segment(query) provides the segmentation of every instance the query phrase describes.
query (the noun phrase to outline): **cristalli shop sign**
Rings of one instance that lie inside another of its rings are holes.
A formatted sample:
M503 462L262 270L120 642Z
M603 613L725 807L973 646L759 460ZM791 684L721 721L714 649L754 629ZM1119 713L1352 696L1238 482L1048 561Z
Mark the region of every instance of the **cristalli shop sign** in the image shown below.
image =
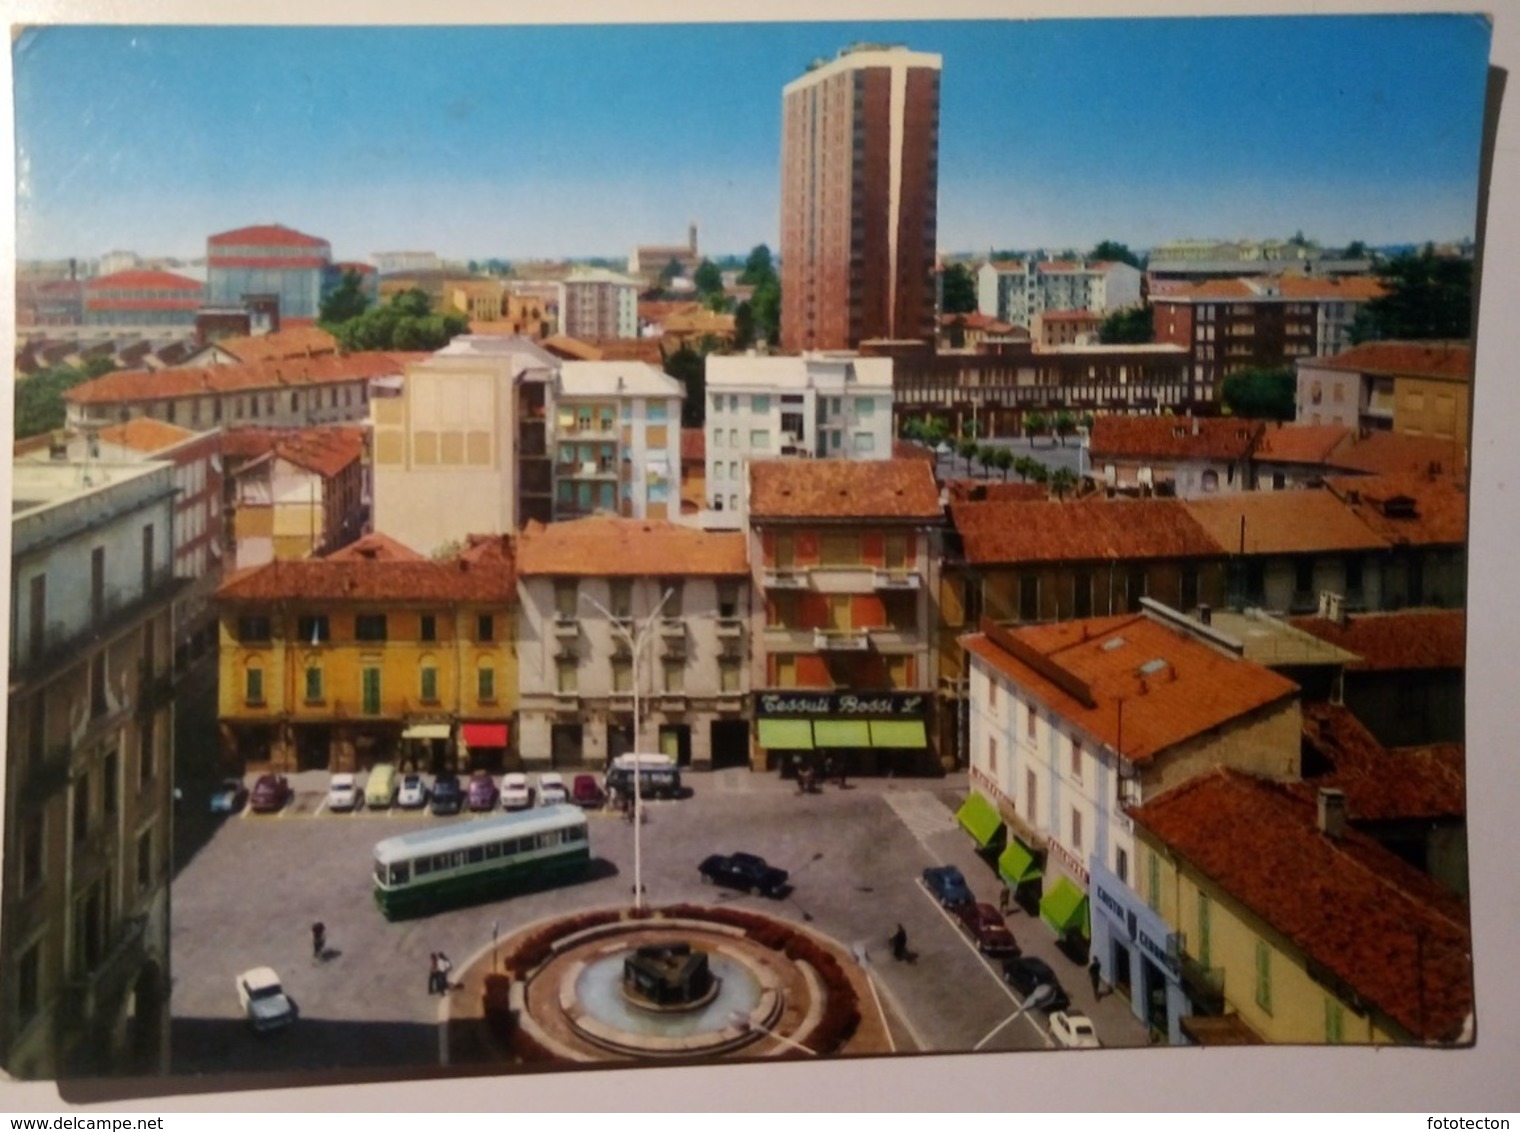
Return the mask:
M917 717L925 713L925 698L922 694L876 693L770 693L759 693L756 698L757 714L764 716L858 716L865 717L906 716Z

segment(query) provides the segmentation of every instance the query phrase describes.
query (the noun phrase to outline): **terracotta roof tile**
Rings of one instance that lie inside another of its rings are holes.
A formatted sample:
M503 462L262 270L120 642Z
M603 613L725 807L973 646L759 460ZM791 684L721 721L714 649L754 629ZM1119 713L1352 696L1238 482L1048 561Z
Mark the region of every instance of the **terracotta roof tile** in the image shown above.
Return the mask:
M180 443L195 435L194 431L146 417L140 417L99 429L100 440L143 452L156 452Z
M1349 615L1343 624L1315 616L1288 618L1290 624L1361 658L1358 662L1347 664L1348 669L1363 671L1458 669L1465 668L1466 611L1459 609L1419 609Z
M1473 370L1471 345L1464 341L1380 341L1364 343L1332 356L1315 359L1314 366L1379 375L1440 377L1470 380Z
M379 532L372 532L325 556L326 561L362 560L367 561L427 561L426 557L389 536Z
M67 390L64 396L74 404L113 404L170 399L205 394L269 390L339 383L375 377L402 375L407 364L431 356L425 353L390 353L368 352L342 356L328 356L157 371L131 371L110 373Z
M556 357L574 361L640 361L659 366L664 362L659 338L609 339L585 340L561 335L543 339L540 345Z
M316 325L306 327L284 327L280 331L258 336L241 336L225 338L216 342L216 347L245 363L252 363L312 356L333 355L337 353L337 341L331 334Z
M937 459L933 451L921 444L914 441L896 438L893 442L893 458L899 460L905 459L926 461L933 465Z
M756 519L857 519L882 518L940 520L942 512L932 464L919 459L872 461L779 459L750 462L750 515Z
M742 532L711 532L669 522L597 516L545 525L531 522L519 537L518 570L522 576L614 576L618 577L701 576L739 577L748 575L747 538Z
M1095 460L1106 458L1226 460L1242 460L1248 456L1257 438L1265 427L1265 422L1228 417L1220 418L1102 415L1094 419L1088 447Z
M682 428L681 433L681 459L683 463L690 462L701 463L705 462L706 447L705 442L705 431L701 428Z
M1130 811L1135 821L1302 951L1307 958L1417 1038L1444 1041L1457 1040L1473 1005L1471 937L1467 907L1399 858L1352 828L1336 839L1318 832L1311 793L1219 768Z
M1141 613L1040 625L1011 631L984 626L984 632L960 639L965 649L1005 675L1040 704L1135 763L1147 763L1169 749L1255 711L1297 695L1297 685L1263 666L1216 650ZM1033 662L1004 647L1003 640L1034 657Z
M1326 486L1341 499L1353 514L1373 531L1394 545L1456 545L1467 542L1467 491L1458 480L1443 476L1405 475L1327 477Z
M1401 473L1425 474L1432 470L1455 475L1461 467L1461 446L1455 441L1426 436L1411 436L1387 430L1378 430L1353 441L1349 446L1337 450L1327 461L1329 467L1372 474Z
M192 292L198 297L205 289L205 285L199 280L160 270L139 269L119 272L91 279L85 285L87 294L103 291L129 288L136 289L169 290Z
M1343 276L1333 277L1298 275L1282 275L1277 281L1281 295L1288 299L1314 299L1334 301L1365 301L1381 297L1387 293L1387 287L1376 278L1369 276Z
M1000 481L965 479L948 480L945 485L949 500L953 503L1001 503L1046 501L1049 497L1049 489L1045 485L1019 481Z
M473 564L457 559L445 562L344 559L329 558L294 561L278 561L237 573L217 589L218 600L261 602L288 600L309 603L374 603L415 605L424 602L456 601L503 606L516 604L515 578L510 566L501 563Z
M1167 499L1089 500L964 503L951 506L951 518L962 539L966 562L983 565L1070 561L1098 561L1221 557L1224 551L1179 501Z
M1184 501L1183 505L1228 554L1287 554L1386 549L1387 542L1356 517L1344 503L1329 491L1309 489L1279 492L1253 492Z
M1265 462L1322 465L1331 460L1332 455L1349 447L1353 441L1354 433L1348 428L1336 425L1282 424L1267 426L1262 433L1254 454L1256 460Z
M1332 765L1333 770L1312 780L1314 786L1340 788L1345 794L1349 819L1360 822L1376 822L1462 818L1466 812L1465 748L1456 742L1390 749L1383 746L1349 709L1341 705L1315 704L1304 706L1304 740Z
M361 458L365 449L367 429L361 426L330 425L299 429L267 429L243 427L228 430L222 435L223 454L230 456L253 457L270 453L297 466L327 478L333 478Z
M255 225L212 235L207 240L211 247L227 246L326 247L329 241L301 233L282 225Z

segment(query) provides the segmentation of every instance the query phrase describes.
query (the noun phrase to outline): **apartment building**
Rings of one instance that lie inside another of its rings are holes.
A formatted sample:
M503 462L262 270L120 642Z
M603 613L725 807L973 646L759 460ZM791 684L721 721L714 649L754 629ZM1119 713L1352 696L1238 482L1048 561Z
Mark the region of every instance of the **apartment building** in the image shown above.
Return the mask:
M1036 315L1046 312L1090 312L1103 316L1139 303L1142 297L1142 272L1123 262L1026 260L1013 261L988 261L977 270L978 310L983 314L1030 329Z
M638 334L637 302L638 284L634 279L603 269L582 269L573 272L558 285L558 333L568 337L591 340L636 338Z
M552 390L555 497L554 519L576 518L600 512L630 518L666 519L680 516L680 425L684 386L654 365L635 361L566 361L559 364Z

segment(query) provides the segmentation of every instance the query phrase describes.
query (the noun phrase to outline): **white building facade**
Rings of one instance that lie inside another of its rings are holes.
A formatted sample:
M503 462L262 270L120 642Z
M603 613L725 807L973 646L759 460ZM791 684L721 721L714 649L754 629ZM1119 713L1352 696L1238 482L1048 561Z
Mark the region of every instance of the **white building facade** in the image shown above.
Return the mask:
M584 340L637 338L638 333L637 302L638 282L630 278L604 269L593 269L575 273L558 285L559 334Z
M987 262L977 272L978 306L980 313L1027 328L1035 315L1047 311L1088 310L1105 315L1141 302L1142 272L1122 262L1045 262L1027 261Z
M602 513L629 518L675 519L680 514L680 425L684 386L649 363L630 361L561 362L551 393L555 463L554 517L558 520Z

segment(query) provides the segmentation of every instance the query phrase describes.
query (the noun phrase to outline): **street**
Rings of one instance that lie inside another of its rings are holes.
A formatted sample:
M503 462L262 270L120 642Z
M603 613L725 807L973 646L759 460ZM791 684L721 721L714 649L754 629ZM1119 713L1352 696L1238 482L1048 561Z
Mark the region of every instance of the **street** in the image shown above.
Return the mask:
M593 878L579 884L396 924L383 920L370 895L371 850L384 837L430 824L473 820L397 810L332 814L323 807L326 774L296 775L297 799L280 814L228 816L180 872L173 887L173 1068L178 1073L372 1069L436 1066L450 1059L439 1022L443 1001L426 993L428 956L441 948L460 966L489 949L494 924L505 935L542 918L631 901L634 828L612 814L592 814ZM728 903L803 923L865 954L898 1051L1038 1050L1050 1044L1040 1011L1010 1021L1019 999L918 881L926 865L949 863L961 868L978 899L996 904L1000 881L952 817L965 788L963 774L940 780L865 779L804 796L789 782L739 769L688 776L692 797L648 804L641 851L648 903ZM1007 921L1024 952L1049 961L1078 1009L1091 1015L1106 1045L1144 1045L1145 1030L1116 995L1095 1003L1085 970L1057 951L1052 933L1039 921L1017 911ZM792 893L776 901L701 885L696 865L708 852L755 852L792 873ZM233 976L261 964L274 967L300 1008L300 1021L286 1033L254 1035L240 1019ZM893 962L886 941L900 922L918 961ZM310 925L324 922L332 956L319 964L311 958ZM205 805L196 795L181 805Z

